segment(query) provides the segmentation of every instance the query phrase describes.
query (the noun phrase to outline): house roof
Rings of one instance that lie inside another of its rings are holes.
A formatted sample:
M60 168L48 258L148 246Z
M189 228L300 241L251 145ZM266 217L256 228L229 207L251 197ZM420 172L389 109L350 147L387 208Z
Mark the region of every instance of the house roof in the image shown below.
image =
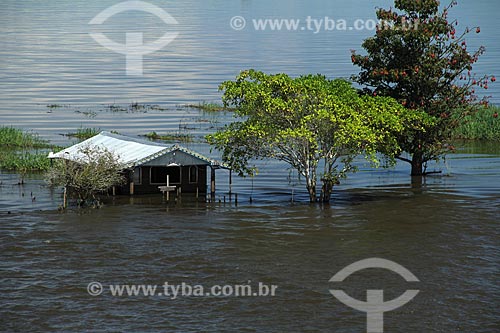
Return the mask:
M203 164L218 168L228 168L218 161L200 154L187 148L176 145L167 145L148 141L103 131L97 135L63 150L57 153L49 153L49 158L56 159L63 159L75 161L79 161L83 156L81 149L88 147L95 147L104 148L114 154L124 166L124 168L130 168L142 165L163 156L176 151L181 151L197 159Z

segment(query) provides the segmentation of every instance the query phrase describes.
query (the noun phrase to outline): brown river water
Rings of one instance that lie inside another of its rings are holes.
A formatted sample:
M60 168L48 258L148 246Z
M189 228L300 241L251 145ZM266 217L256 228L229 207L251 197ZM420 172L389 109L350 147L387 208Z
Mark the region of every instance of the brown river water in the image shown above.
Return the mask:
M165 202L160 195L106 198L101 209L56 211L61 202L61 190L47 188L41 175L28 175L24 185L18 185L19 175L4 172L0 174L0 201L1 305L0 330L7 332L47 331L160 332L362 332L366 326L366 314L342 305L329 292L335 285L328 280L340 269L358 260L375 257L396 261L414 273L421 282L409 284L396 274L379 269L371 269L353 275L342 284L343 290L363 301L367 289L383 289L387 299L393 299L412 287L421 291L409 304L384 315L384 326L387 332L495 332L498 327L499 270L500 154L497 143L462 143L454 154L432 168L443 170L443 174L425 178L420 186L412 185L406 164L390 169L371 170L360 158L357 163L361 169L335 189L331 206L309 205L302 183L288 177L286 166L273 162L262 162L260 175L253 180L234 178L233 191L239 194L238 206L228 200L227 173L219 172L216 203L200 202L186 194L178 201ZM165 296L113 296L107 286L117 284L146 284L163 286L164 282L205 286L267 283L278 286L274 297L179 297L175 299ZM164 119L164 130L178 130L178 117L190 128L197 138L215 124L226 122L229 115L207 115L194 110L174 110L149 112L141 117ZM135 113L118 114L101 111L93 119L109 130L113 118L137 117ZM56 127L66 117L40 111L37 115ZM95 280L105 286L101 296L89 296L86 286ZM189 147L210 154L209 146L195 141ZM54 132L49 138L64 145L68 140ZM60 109L71 117L86 117L67 109ZM208 123L199 119L218 118Z

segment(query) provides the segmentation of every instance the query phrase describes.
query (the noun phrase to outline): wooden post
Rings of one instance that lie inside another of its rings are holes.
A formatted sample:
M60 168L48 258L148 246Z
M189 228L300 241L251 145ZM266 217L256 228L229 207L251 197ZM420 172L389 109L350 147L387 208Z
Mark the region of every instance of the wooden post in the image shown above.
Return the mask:
M131 182L130 185L130 195L134 195L134 182Z
M169 180L169 175L167 175L167 187L171 186L170 185ZM167 191L167 199L166 197L168 203L169 200L169 192L171 191Z
M162 192L162 196L164 197L166 191L166 198L167 202L168 202L170 198L170 191L173 191L177 189L178 192L176 193L179 193L179 189L174 186L170 186L170 179L168 174L167 177L166 182L167 180L166 186L158 186L159 190Z
M68 188L64 187L63 200L63 208L66 209L67 205L67 189Z
M181 199L182 189L180 185L178 188L177 186L177 190L176 201L180 201Z
M212 166L211 168L211 197L214 198L215 198L216 185L215 182L215 170Z
M114 185L112 188L112 195L115 196L116 196L116 188Z

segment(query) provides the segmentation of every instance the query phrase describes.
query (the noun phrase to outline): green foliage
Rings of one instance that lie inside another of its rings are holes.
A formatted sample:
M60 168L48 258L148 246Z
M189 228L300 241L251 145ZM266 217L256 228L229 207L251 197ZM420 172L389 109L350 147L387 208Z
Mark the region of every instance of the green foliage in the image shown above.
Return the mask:
M51 163L47 158L47 152L37 150L50 147L48 141L40 139L37 134L20 130L15 128L2 126L0 129L0 148L2 148L0 155L0 169L4 170L15 171L21 175L21 180L28 172L47 171Z
M70 195L78 199L81 205L88 203L92 200L97 200L97 195L107 190L113 186L123 184L125 179L122 173L122 167L117 156L104 148L94 147L89 146L81 149L78 153L78 157L67 160L56 160L53 166L49 171L46 176L48 183L53 186L63 186L67 188Z
M0 129L0 147L13 148L45 148L50 146L46 140L41 140L37 134L25 132L20 129L15 128L11 127L1 126Z
M19 151L9 150L3 150L0 156L0 169L5 170L13 171L17 171L19 174L23 175L29 172L38 171L44 171L48 170L50 166L50 162L48 158L46 152Z
M149 138L148 139L154 140L158 140L172 142L183 142L187 143L193 141L193 136L189 134L177 133L173 133L159 134L153 131L142 136Z
M85 140L90 138L100 133L102 129L98 128L86 128L80 127L82 128L78 128L76 132L64 134L69 137L73 137L77 138L81 140Z
M369 94L393 97L408 109L421 110L436 120L429 125L417 126L417 130L406 130L398 139L402 151L412 154L412 159L398 158L412 164L412 175L421 175L427 161L434 160L446 153L455 128L462 122L465 115L477 109L480 104L485 104L486 100L479 100L475 94L475 85L487 89L489 81L495 82L495 77L474 78L471 73L473 65L484 51L484 46L470 54L464 37L471 32L480 32L479 27L472 29L467 28L463 33L457 33L457 20L448 20L448 13L454 2L440 11L438 0L395 0L395 9L378 9L377 17L385 23L378 26L375 36L366 39L362 45L368 54L362 55L352 52L352 62L362 70L353 80L368 87L364 91Z
M189 104L185 107L197 109L201 110L205 112L211 112L230 111L234 111L234 109L230 107L216 103L211 103L204 101L197 104Z
M286 162L305 178L311 202L316 201L316 184L318 175L322 182L321 201L328 202L334 185L349 172L354 170L352 163L353 158L362 153L377 165L376 150L383 149L396 155L399 146L394 136L408 128L419 126L424 120L422 113L407 110L391 98L364 96L360 96L350 83L343 80L329 80L321 75L311 75L291 78L285 74L268 75L254 70L248 70L240 73L236 80L223 82L219 89L224 91L223 98L224 105L236 107L235 115L243 120L229 124L222 130L207 137L208 142L222 152L223 160L242 176L255 174L257 170L249 164L251 159L272 158ZM317 169L322 168L319 175Z
M500 107L494 106L482 108L476 112L466 115L463 120L453 132L453 137L457 139L474 140L481 140L500 141L500 119L499 117Z

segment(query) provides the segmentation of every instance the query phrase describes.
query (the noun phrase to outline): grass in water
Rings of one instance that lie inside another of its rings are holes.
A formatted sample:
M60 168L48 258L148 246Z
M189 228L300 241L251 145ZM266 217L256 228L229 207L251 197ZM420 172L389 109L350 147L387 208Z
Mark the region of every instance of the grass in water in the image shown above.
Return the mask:
M143 112L145 113L151 110L161 111L165 111L168 110L168 109L155 104L154 105L150 104L142 104L138 102L133 102L128 105L125 105L125 106L113 104L106 106L106 110L112 112Z
M499 115L500 111L500 107L496 106L491 106L489 107L480 109L480 110L470 115L466 116L459 126L454 130L454 136L456 139L473 140L485 140L500 141L500 119Z
M226 107L223 105L215 103L209 103L204 101L197 104L189 104L184 107L198 109L207 112L211 112L230 111L234 111L234 108Z
M106 105L106 109L111 112L124 112L128 111L128 109L118 105L112 104L107 106Z
M48 108L50 109L61 108L63 107L63 105L57 104L48 104L47 107Z
M2 126L0 129L0 169L5 170L14 171L22 175L32 172L47 171L50 166L50 161L47 156L49 148L57 152L62 148L51 144L47 141L39 138L38 134L24 131L11 127Z
M159 134L155 132L151 132L142 136L146 137L152 140L157 140L173 142L192 142L193 140L193 136L189 134L173 133Z
M141 104L137 102L133 102L129 105L129 109L132 111L139 111L144 110L149 106L147 105Z
M47 152L43 151L13 151L8 150L1 153L0 158L0 169L19 172L21 174L25 174L29 172L47 171L50 167L50 161L47 156Z
M76 132L64 134L65 136L77 138L81 140L85 140L90 138L100 133L102 129L98 128L78 128Z
M48 141L39 138L38 134L23 131L19 129L11 127L2 126L0 129L0 147L15 148L46 148L50 147Z

